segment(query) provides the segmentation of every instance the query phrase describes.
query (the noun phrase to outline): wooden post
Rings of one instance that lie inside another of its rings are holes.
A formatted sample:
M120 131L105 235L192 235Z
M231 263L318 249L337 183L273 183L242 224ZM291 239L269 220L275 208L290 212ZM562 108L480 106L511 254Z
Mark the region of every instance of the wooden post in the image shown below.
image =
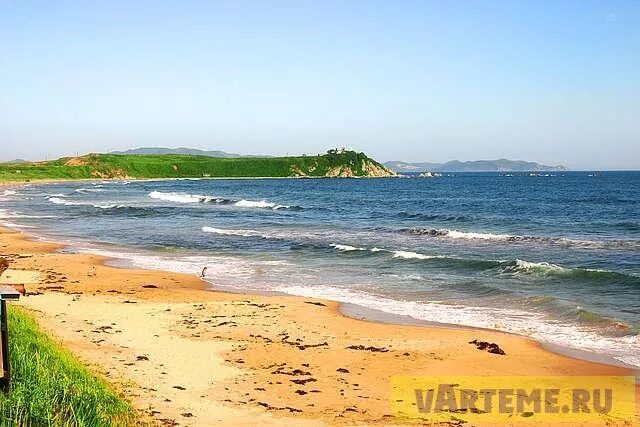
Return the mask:
M2 377L0 380L0 390L6 393L9 389L10 375L10 362L9 358L8 335L6 308L6 300L0 296L0 328L1 342L2 364Z
M6 305L6 300L11 299L17 300L21 294L12 286L6 285L0 285L0 342L1 360L2 364L0 372L2 373L2 377L0 379L0 390L6 393L9 389L10 383L10 362L8 328Z

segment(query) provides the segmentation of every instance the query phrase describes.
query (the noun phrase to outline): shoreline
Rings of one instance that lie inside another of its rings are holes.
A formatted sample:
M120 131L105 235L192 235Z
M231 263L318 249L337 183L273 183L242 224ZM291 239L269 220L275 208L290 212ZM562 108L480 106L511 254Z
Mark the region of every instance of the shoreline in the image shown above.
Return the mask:
M27 286L28 291L37 293L22 299L20 303L36 314L45 329L124 392L145 416L157 420L172 420L183 425L199 425L211 423L234 424L251 417L261 424L293 425L380 424L389 422L389 376L394 374L521 375L523 366L527 366L527 375L636 375L636 371L622 367L586 361L553 352L537 342L522 336L458 326L389 324L346 316L343 304L326 300L285 295L242 294L210 289L210 283L186 274L108 266L111 258L58 251L66 245L38 240L24 231L0 228L0 241L4 252L14 253L11 268L37 270L44 278L41 283ZM478 350L467 342L475 338L495 342L507 352L506 356L494 355ZM291 384L294 378L282 374L292 368L309 375L310 384ZM354 344L386 349L376 353L348 350ZM348 374L336 374L337 369L344 369Z
M267 176L259 177L244 176L236 177L172 177L150 178L123 177L105 178L88 178L58 179L32 179L21 181L0 181L0 187L7 186L19 186L31 184L49 184L69 182L94 182L105 181L110 182L133 181L139 182L160 181L200 180L270 180L293 179L309 180L322 179L373 179L400 178L401 176L396 174L388 176L284 176L280 177L276 176L271 177Z
M379 323L384 323L392 325L411 325L421 327L427 327L451 329L462 329L475 330L479 332L488 331L518 337L535 343L545 350L552 352L561 356L588 362L626 369L633 371L636 378L636 382L640 385L640 367L629 364L618 360L608 355L603 355L585 350L577 349L562 345L539 340L523 335L517 333L473 326L430 321L418 319L408 315L400 315L366 307L353 303L340 303L339 308L341 314L354 319Z

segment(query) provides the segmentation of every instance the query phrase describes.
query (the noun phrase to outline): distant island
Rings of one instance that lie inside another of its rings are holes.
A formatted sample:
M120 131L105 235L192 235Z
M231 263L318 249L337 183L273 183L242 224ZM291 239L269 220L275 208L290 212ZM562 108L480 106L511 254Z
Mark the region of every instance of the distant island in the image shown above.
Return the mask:
M401 161L390 161L383 164L388 168L396 172L491 172L498 171L511 172L534 171L567 171L566 167L562 165L551 166L541 164L534 162L509 160L505 159L499 159L497 160L461 161L455 160L444 163L431 163L427 162L417 163L413 163Z
M64 157L56 160L22 163L0 164L0 182L42 180L89 179L181 178L229 178L252 177L328 177L388 177L396 174L364 153L334 149L320 155L306 155L291 157L215 157L200 155L176 154L100 154L94 153L76 157Z

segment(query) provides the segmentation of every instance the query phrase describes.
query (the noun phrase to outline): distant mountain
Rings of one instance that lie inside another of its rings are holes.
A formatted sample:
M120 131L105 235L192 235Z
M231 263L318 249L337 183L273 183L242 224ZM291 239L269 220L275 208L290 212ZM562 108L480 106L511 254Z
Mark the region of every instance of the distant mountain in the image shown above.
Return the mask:
M221 151L209 151L182 147L176 148L150 147L140 147L142 148L131 149L123 151L114 151L110 153L112 154L141 155L162 155L166 154L179 155L198 155L211 157L226 158L255 157L271 157L269 156L264 156L242 155L233 153L229 153Z
M22 159L16 159L12 160L3 162L0 163L7 164L13 164L30 163L26 160Z
M435 171L439 169L443 164L435 163L430 163L426 162L420 163L410 163L402 161L389 161L384 163L385 166L390 169L397 172L414 172Z
M516 161L504 159L497 160L461 161L455 160L444 163L431 163L427 162L419 163L412 163L400 161L390 161L383 164L394 172L421 172L425 171L438 172L482 172L503 171L507 172L530 171L564 171L568 169L562 165L553 166L545 165L534 162L520 161Z

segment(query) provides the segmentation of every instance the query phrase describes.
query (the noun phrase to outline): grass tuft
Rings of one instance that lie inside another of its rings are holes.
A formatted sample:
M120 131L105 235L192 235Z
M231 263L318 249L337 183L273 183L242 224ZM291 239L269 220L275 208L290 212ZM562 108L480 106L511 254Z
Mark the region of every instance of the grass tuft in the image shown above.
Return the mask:
M7 309L10 334L9 339L12 375L11 390L7 395L0 393L0 426L126 426L135 424L135 412L129 403L112 390L105 382L94 375L75 357L67 350L63 348L41 331L36 322L23 308L11 306Z

